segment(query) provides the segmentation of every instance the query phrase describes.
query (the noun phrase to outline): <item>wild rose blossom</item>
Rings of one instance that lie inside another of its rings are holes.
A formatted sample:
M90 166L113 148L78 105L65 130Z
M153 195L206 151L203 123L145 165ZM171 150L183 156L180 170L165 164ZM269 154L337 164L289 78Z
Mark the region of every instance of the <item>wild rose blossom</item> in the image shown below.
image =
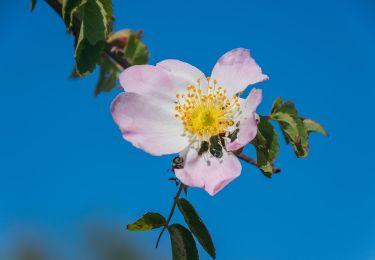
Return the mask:
M239 160L233 152L244 146L256 137L257 129L257 118L256 109L262 99L262 90L253 88L246 99L242 99L240 95L248 86L268 79L254 60L247 49L239 48L228 52L221 57L212 70L211 77L206 77L199 69L185 62L171 59L160 62L155 66L149 65L138 65L130 67L121 73L120 82L125 91L117 96L111 105L111 110L114 120L118 125L124 138L137 147L153 155L162 155L178 153L183 158L184 164L183 168L175 170L176 177L185 185L203 188L211 195L215 194L240 175L242 167Z

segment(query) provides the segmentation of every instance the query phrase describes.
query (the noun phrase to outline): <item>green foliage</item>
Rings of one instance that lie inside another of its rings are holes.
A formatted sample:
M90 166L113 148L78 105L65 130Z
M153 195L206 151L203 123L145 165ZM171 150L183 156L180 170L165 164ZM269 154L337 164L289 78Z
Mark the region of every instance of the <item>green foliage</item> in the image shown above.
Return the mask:
M321 125L309 119L305 119L299 116L298 111L295 106L291 101L282 102L282 100L279 96L275 101L272 107L271 112L270 118L278 122L280 126L287 143L291 145L295 153L298 158L304 158L308 155L309 147L308 138L310 132L319 132L324 135L328 135Z
M31 12L34 10L37 3L37 0L31 0L31 7L30 8Z
M102 57L100 60L100 66L99 77L95 90L94 94L97 95L101 93L102 92L108 92L112 90L115 87L117 80L118 73L116 69L112 63L107 59Z
M99 0L101 3L106 13L106 17L107 21L112 21L113 19L113 9L112 0Z
M68 29L70 29L72 26L73 20L73 16L74 14L81 5L83 2L83 0L65 0L63 1L62 10L62 16L65 24Z
M77 70L80 75L86 75L92 72L95 68L97 63L99 62L101 53L105 46L107 22L106 17L106 13L102 4L99 0L87 0L84 4L80 6L82 13L82 21L78 40L75 54L76 64Z
M127 229L131 231L145 231L157 228L159 228L166 225L166 220L163 216L158 213L151 213L149 212L142 216L142 217L132 224L127 225Z
M271 110L271 114L272 114L281 106L282 102L282 101L281 97L277 97L272 106Z
M257 164L259 168L265 176L271 178L274 171L274 161L278 155L279 149L279 145L278 136L272 124L264 117L260 117L260 120L258 126L258 130L256 138L252 142L256 150L257 158Z
M290 115L286 113L278 112L276 112L270 115L271 119L276 120L279 124L285 136L288 143L292 140L297 140L298 136L298 129L297 124L293 116Z
M212 258L216 258L215 248L212 240L208 230L203 222L193 207L190 202L185 199L180 199L178 202L178 207L184 218L189 228L194 235L205 250Z
M86 75L93 71L95 69L96 65L100 58L101 51L103 50L105 43L105 41L101 41L97 42L94 46L91 45L88 40L84 39L83 35L82 30L81 30L75 54L77 71L81 76Z
M84 6L83 13L83 17L81 31L83 31L84 38L88 40L89 43L93 46L95 46L97 42L105 40L106 36L107 26L106 13L104 8L101 2L97 0L87 0Z
M140 38L137 34L133 33L129 35L127 42L124 49L124 54L128 61L133 65L138 65L147 63L148 59L148 50L145 44L141 42Z
M303 121L304 126L306 129L308 133L315 132L320 133L325 136L328 136L328 134L326 130L324 129L322 125L310 119L305 118Z
M190 231L183 226L179 224L173 224L168 227L168 230L170 235L172 247L172 251L173 259L176 260L197 260L199 259L198 252L196 246L195 241Z

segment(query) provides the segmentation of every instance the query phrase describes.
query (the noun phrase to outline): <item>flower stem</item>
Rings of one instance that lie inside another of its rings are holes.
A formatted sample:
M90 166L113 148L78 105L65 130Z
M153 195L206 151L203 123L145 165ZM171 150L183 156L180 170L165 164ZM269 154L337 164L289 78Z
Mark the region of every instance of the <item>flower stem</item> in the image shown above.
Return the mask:
M256 160L252 158L241 152L241 153L235 155L240 159L257 167L258 167L258 164ZM278 168L274 168L273 171L273 173L280 173L281 170Z
M168 226L171 219L174 213L177 203L182 191L185 187L186 186L182 183L181 183L177 192L174 198L171 210L170 211L169 215L167 219L166 223L159 234L158 239L157 237L156 247L155 245L156 249L158 246L163 233Z

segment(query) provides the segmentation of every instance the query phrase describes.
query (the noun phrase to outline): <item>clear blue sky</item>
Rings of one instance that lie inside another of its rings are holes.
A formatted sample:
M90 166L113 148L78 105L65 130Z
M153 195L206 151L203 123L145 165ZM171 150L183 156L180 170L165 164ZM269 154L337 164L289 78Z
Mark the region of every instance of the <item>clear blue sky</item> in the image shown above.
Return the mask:
M144 39L151 52L151 64L167 58L177 58L193 64L209 74L217 58L226 51L236 47L250 48L255 58L271 80L261 84L265 98L258 111L262 114L267 114L273 101L278 95L294 101L302 114L321 122L331 134L329 138L317 135L312 136L310 154L306 160L298 160L287 145L283 145L277 164L284 171L270 181L253 167L244 164L242 175L213 198L202 190L192 189L188 196L211 231L217 250L218 259L375 259L375 218L374 121L375 78L375 4L371 1L347 1L331 0L303 1L294 0L282 1L221 1L128 1L114 1L116 29L127 28L144 29ZM109 106L118 91L93 97L96 74L80 81L70 81L68 77L73 65L73 42L60 19L43 1L39 2L33 14L29 14L29 1L15 1L2 4L0 48L2 52L0 63L1 86L0 100L0 251L11 243L11 237L30 228L74 248L73 242L85 223L99 219L120 230L148 210L158 211L167 215L175 189L174 185L167 180L171 157L153 157L133 147L124 141L110 114ZM126 234L159 257L170 255L169 237L165 236L157 252L153 248L157 232ZM205 253L201 252L202 259L209 259Z

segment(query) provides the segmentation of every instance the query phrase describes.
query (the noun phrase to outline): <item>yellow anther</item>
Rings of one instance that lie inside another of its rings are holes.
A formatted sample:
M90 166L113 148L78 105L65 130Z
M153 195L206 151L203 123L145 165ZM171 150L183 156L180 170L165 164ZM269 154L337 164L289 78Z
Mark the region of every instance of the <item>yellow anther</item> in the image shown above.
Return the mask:
M183 94L176 94L177 101L176 102L175 111L177 112L176 116L183 122L185 131L197 136L206 140L211 136L226 132L228 127L234 124L233 118L234 110L239 110L236 106L238 103L238 98L228 98L226 95L226 89L221 87L215 88L213 91L213 86L205 86L205 89L201 90L200 85L198 89L195 85L189 85L186 92ZM201 79L197 79L198 85ZM211 80L208 76L207 80ZM213 83L216 84L216 79Z

